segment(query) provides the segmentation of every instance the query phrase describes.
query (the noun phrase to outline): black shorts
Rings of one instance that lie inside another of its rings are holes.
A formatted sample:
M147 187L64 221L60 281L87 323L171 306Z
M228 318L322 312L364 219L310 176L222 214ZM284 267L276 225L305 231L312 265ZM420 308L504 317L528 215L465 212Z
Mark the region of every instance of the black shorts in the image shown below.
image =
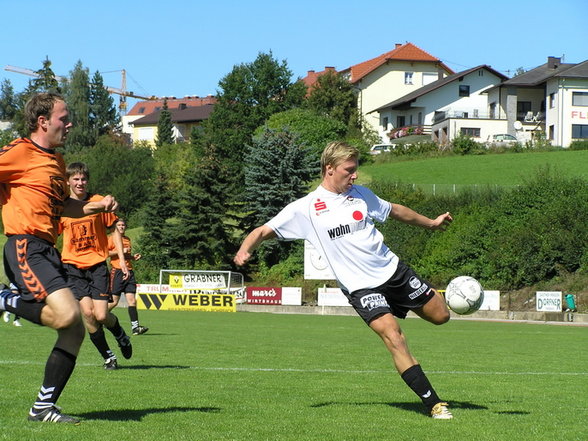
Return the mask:
M136 282L133 270L129 270L129 277L125 280L123 279L124 275L121 269L112 268L110 274L110 294L113 295L119 296L123 293L128 293L135 294L137 289Z
M372 320L385 313L390 313L399 318L404 319L409 311L424 306L435 295L433 289L428 282L421 278L407 265L400 261L397 270L389 280L379 287L357 290L351 293L343 291L350 303L365 322L369 324Z
M32 235L10 235L4 247L4 265L7 278L16 285L21 294L21 298L26 301L43 301L47 295L61 289L69 287L67 275L62 263L59 251L49 242Z
M101 262L87 269L81 269L72 264L64 264L68 275L71 288L76 298L80 300L84 297L90 297L94 300L103 300L107 301L111 298L108 291L109 279L108 268L106 262Z

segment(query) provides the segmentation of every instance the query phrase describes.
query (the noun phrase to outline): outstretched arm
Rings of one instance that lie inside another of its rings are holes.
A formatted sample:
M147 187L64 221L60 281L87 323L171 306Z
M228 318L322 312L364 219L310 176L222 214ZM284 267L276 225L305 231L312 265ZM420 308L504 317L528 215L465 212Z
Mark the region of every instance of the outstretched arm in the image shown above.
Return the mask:
M390 215L393 218L397 220L408 224L422 227L427 229L443 231L454 220L449 212L444 213L433 219L428 218L405 206L398 204L392 204L392 209Z
M102 200L93 202L87 202L78 200L68 197L64 202L64 209L62 215L64 217L78 218L103 212L114 212L118 207L118 203L113 196L107 195Z
M251 257L254 250L264 241L276 237L276 233L271 228L266 225L263 225L253 230L244 240L234 258L234 262L239 266L244 265Z

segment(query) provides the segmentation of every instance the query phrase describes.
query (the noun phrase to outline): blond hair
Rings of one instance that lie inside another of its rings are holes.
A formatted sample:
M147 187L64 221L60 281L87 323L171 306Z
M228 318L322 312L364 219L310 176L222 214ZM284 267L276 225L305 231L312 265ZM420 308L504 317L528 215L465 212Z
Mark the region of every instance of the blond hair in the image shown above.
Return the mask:
M325 148L321 156L321 174L323 178L326 173L326 167L329 165L334 168L335 168L342 163L350 159L359 159L359 152L357 148L345 142L330 142Z

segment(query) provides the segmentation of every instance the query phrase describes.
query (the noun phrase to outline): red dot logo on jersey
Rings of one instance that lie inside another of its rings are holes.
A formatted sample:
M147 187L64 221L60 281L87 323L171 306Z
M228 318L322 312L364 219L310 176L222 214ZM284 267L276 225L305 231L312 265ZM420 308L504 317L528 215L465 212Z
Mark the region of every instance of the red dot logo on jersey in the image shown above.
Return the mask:
M353 219L357 221L361 221L363 219L363 215L361 211L354 211L352 215Z

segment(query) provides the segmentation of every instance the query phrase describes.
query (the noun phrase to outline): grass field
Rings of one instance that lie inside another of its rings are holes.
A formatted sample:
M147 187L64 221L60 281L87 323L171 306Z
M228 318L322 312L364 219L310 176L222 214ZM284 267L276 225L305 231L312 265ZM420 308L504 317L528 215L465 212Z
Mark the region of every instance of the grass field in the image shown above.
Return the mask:
M53 331L26 323L22 329L0 323L1 356L0 440L115 440L119 441L208 440L470 440L588 440L588 354L588 333L585 327L455 320L439 328L415 318L402 322L412 349L440 395L449 402L456 418L450 421L432 420L423 413L419 399L407 388L392 368L390 358L381 341L356 317L155 311L141 311L142 324L152 328L147 334L133 338L135 356L129 361L121 360L119 371L103 371L99 355L86 338L75 372L59 402L65 411L84 420L79 427L26 422L26 414L38 391L45 359L54 339ZM116 309L123 325L128 327L128 317L124 309Z
M554 171L558 171L569 177L577 176L588 180L588 151L555 151L551 152L534 152L530 153L448 156L436 158L405 160L364 166L360 167L358 183L368 183L374 180L390 180L421 185L429 185L433 184L449 186L455 184L460 186L467 185L489 185L512 186L521 184L528 178L547 165Z

